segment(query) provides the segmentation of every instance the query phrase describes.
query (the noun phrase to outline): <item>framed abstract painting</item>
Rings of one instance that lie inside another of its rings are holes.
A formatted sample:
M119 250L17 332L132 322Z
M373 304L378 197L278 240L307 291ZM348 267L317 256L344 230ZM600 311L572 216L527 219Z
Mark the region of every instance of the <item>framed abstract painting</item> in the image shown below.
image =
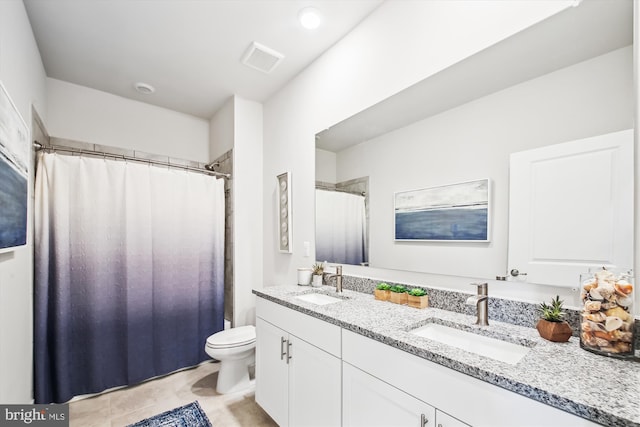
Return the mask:
M454 184L394 193L394 213L395 241L445 241L468 242L490 242L490 179L482 179Z
M31 150L29 130L2 83L0 83L0 252L6 252L20 246L26 245L27 233L27 211L30 156Z

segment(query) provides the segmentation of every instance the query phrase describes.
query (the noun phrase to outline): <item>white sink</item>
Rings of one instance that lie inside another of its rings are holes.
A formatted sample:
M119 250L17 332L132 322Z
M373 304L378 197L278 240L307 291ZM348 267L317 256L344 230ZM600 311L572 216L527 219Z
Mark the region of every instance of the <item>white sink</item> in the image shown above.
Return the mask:
M411 331L410 333L436 341L467 351L474 353L510 364L515 365L527 354L530 348L520 345L481 335L434 323L430 323L426 325Z
M319 293L308 293L310 294L305 294L294 297L300 300L318 305L325 305L334 303L342 301L342 299Z

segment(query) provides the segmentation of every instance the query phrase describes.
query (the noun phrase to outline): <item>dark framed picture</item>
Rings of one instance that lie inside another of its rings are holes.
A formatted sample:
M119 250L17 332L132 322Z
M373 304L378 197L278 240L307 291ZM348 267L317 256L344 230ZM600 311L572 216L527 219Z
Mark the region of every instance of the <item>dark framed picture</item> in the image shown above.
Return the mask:
M469 242L490 242L490 179L482 179L454 184L394 193L395 241L446 241Z
M0 252L6 252L20 246L26 245L27 233L27 215L30 151L30 137L28 128L8 94L4 86L0 82Z

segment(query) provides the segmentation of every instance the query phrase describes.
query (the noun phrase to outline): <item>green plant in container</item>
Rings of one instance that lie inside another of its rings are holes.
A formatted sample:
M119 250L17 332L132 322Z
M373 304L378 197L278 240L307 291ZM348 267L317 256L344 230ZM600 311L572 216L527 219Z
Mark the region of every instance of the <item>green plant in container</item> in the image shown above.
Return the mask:
M317 263L312 266L312 274L313 272L312 281L312 286L318 287L322 286L323 282L323 278L324 268L323 264Z
M563 301L559 299L558 295L552 299L550 305L544 302L540 304L538 309L541 317L535 326L541 337L554 342L564 342L568 341L572 334L572 328L564 319L565 313L563 309Z
M390 287L390 296L389 300L394 303L399 304L407 304L407 290L404 286L400 285L395 285Z
M375 290L374 291L374 296L376 300L384 301L388 301L390 296L390 290L391 286L386 283L382 282L377 285Z
M413 288L408 293L407 302L409 306L416 308L424 308L428 307L428 298L427 293L424 289L420 288Z

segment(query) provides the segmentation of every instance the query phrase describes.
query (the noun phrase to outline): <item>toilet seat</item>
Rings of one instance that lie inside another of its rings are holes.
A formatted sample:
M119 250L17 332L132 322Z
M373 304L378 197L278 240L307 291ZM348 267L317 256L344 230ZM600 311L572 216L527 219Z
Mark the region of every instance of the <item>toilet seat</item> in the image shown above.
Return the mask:
M218 332L208 337L206 343L206 347L214 349L225 349L239 347L254 343L256 339L255 325L247 325Z

